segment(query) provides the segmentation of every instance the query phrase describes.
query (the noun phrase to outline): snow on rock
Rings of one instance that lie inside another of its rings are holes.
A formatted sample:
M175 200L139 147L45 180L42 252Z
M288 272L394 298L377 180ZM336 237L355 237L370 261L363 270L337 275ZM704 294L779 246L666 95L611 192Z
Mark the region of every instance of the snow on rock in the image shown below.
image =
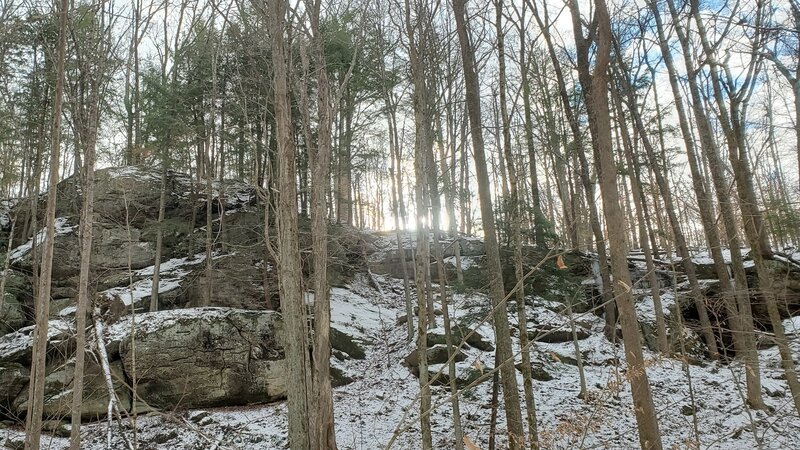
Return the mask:
M60 236L69 234L75 232L79 227L79 225L70 225L68 218L56 218L55 223L55 236ZM31 251L33 244L33 239L30 239L29 241L13 249L9 254L10 261L15 263L20 261L24 257ZM42 228L37 234L36 239L37 245L43 245L45 242L46 232L46 228Z
M155 266L150 266L134 272L134 277L150 277L135 282L129 285L111 288L98 293L111 302L118 302L122 305L115 305L121 310L120 306L129 307L133 305L138 309L144 300L150 298L152 291ZM174 258L162 263L159 274L158 294L163 294L179 288L184 278L191 272L191 268L205 262L205 254L201 253L189 258Z
M360 276L347 288L333 288L331 295L333 325L369 342L364 360L346 358L333 364L353 376L353 383L333 389L337 443L341 450L383 449L395 435L395 449L420 449L419 424L419 380L402 361L416 346L407 340L405 325L397 325L392 319L405 313L401 280L375 276L383 288L379 292ZM736 386L743 389L745 371L741 364L724 365L715 362L684 366L683 362L644 350L645 362L665 448L695 448L693 440L698 437L702 449L800 448L800 420L792 411L777 349L773 347L760 351L764 400L776 412L747 410ZM542 449L595 448L629 449L639 447L628 371L621 342L613 344L602 335L602 327L591 326L592 335L579 341L589 395L584 399L578 399L579 377L573 342L531 344L532 362L550 375L533 383ZM137 419L137 434L143 445L180 450L204 448L265 450L287 447L287 410L285 402L262 405L218 408L150 415ZM463 386L460 393L462 422L465 434L480 448L487 448L490 414L491 382ZM488 339L495 340L490 324L482 321L490 310L488 297L480 293L464 293L453 295L451 314L459 322L478 329ZM434 448L453 448L453 425L449 386L435 385L431 387L433 408L431 415ZM491 377L494 354L469 346L462 350L467 358L457 364L457 373ZM566 324L562 304L535 298L528 309L532 324ZM136 315L136 327L160 327L178 315L188 318L218 313L212 309L196 309ZM84 426L84 448L91 450L105 449L105 424L97 423ZM133 317L127 317L108 328L108 339L120 339L128 333ZM497 422L498 448L506 448L504 415L501 410ZM636 305L640 316L654 316L652 301L645 298ZM112 448L123 448L122 428L130 439L130 429L115 427ZM53 449L68 448L67 439L47 437ZM590 314L576 314L576 321L597 322L603 320ZM0 435L19 439L22 435L18 429L0 430ZM797 333L790 335L794 352L800 352L800 340ZM800 325L797 317L784 322L788 332ZM674 300L665 293L662 297L666 313ZM519 341L514 337L515 362L519 362ZM523 394L521 373L517 371L520 399ZM695 437L692 421L696 419L700 435ZM433 365L431 369L448 371L444 365Z
M468 270L471 268L479 265L479 261L473 257L461 257L461 270ZM457 261L455 256L451 256L444 259L444 263L451 265L452 267L456 267L456 263Z
M131 178L144 181L161 181L161 172L157 169L146 168L141 166L123 166L121 167L116 167L108 169L108 175L112 178Z
M656 311L652 295L646 295L635 304L638 320L650 323L655 323L656 319ZM663 313L665 318L669 317L675 304L675 299L674 294L667 292L662 292L660 297Z
M132 329L144 334L148 334L164 328L167 328L181 321L185 321L194 319L201 320L212 320L218 317L223 317L231 312L231 308L205 307L203 308L188 308L176 310L170 310L151 312L134 315L125 316L112 325L105 328L105 335L107 344L118 342L129 336Z
M342 288L331 288L331 322L332 326L346 330L353 336L364 339L373 339L392 322L392 318L378 306L372 303L366 298L352 291Z
M29 363L31 357L33 345L33 336L35 325L31 325L0 337L0 362L12 362ZM70 340L74 332L74 324L68 321L67 320L50 320L48 323L48 346L56 346Z
M800 316L796 316L784 320L783 325L786 335L795 335L800 336Z
M11 220L10 210L17 204L18 200L16 199L4 199L0 201L0 230L6 230L10 228Z
M714 262L710 251L704 250L696 253L692 256L692 260L695 264L700 265L713 266ZM732 258L730 249L724 247L721 251L725 264L732 265ZM754 267L754 263L751 259L744 259L744 268L749 268ZM749 251L749 248L741 248L741 254L745 258Z

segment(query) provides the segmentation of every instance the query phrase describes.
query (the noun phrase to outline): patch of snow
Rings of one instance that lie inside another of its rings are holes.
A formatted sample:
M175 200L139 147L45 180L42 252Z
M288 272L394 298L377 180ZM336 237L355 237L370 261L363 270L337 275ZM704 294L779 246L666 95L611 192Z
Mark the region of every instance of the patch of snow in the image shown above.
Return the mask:
M784 320L783 325L786 335L796 335L800 336L800 316L796 316Z
M77 306L73 305L64 308L58 312L58 316L61 317L69 317L74 316L77 311Z
M115 341L119 341L128 336L132 327L147 334L173 325L179 321L190 319L211 319L217 317L224 317L236 311L242 311L255 312L246 310L237 310L232 308L216 307L198 307L196 308L189 308L141 313L134 315L125 316L115 323L107 327L105 335L107 342Z
M124 166L120 167L116 167L108 169L108 175L112 178L131 178L144 181L161 181L161 172L157 169L149 169L139 166Z
M472 257L461 257L461 266L462 270L467 270L477 265L478 263L476 259ZM456 268L456 256L449 256L451 257L444 258L444 262Z
M402 281L386 277L375 277L383 286L382 295L359 278L348 289L334 288L331 293L334 326L347 328L351 333L370 338L365 360L346 359L333 364L355 379L352 383L333 390L337 446L343 450L383 449L397 433L396 449L421 448L419 425L419 381L401 361L415 346L407 341L405 326L386 320L404 314ZM561 344L536 343L531 346L532 359L554 378L549 381L534 381L541 448L639 448L631 391L622 343L612 344L598 330L579 342L589 394L588 400L579 399L578 368L568 363L575 357L572 341ZM765 395L764 402L776 411L748 411L735 387L744 385L744 367L740 364L724 365L712 362L702 366L689 365L700 437L700 448L730 449L773 448L800 448L800 420L792 411L788 398ZM208 409L182 414L173 412L138 417L136 430L142 443L160 442L156 447L177 450L219 448L265 450L288 447L286 402L272 404ZM692 404L683 362L644 350L646 368L665 448L692 448L692 417L681 414L682 409ZM480 448L487 448L491 381L460 391L462 423L465 434ZM435 448L452 448L454 430L447 386L433 386L431 420ZM758 351L764 391L788 394L776 347ZM489 300L483 293L453 295L453 316L476 323L489 310ZM179 317L201 317L219 313L215 307L136 314L137 327L160 327ZM494 364L494 353L466 348L466 360L456 365L458 372L482 366L488 371ZM105 448L105 422L84 425L84 449L97 450ZM560 304L547 304L534 297L536 320L557 323ZM498 448L507 448L505 416L500 411L497 424ZM108 328L109 337L129 333L132 316ZM112 448L125 448L119 433L126 428L114 426ZM51 448L68 448L68 439L51 437ZM489 339L494 339L490 324L484 322L478 330ZM0 440L5 436L22 437L20 430L0 430ZM793 351L800 351L800 338L791 335ZM520 399L524 395L521 373L517 372ZM797 326L798 317L785 321L786 327ZM432 365L430 370L447 369L444 365ZM673 299L664 293L665 307ZM518 340L513 338L513 347L519 348ZM743 429L754 425L755 433ZM764 442L756 444L754 433Z
M205 253L198 253L192 257L176 258L171 259L160 264L160 270L159 272L160 276L174 274L179 274L184 272L182 269L187 266L197 265L205 261ZM155 268L155 266L149 266L135 272L135 275L140 277L153 276Z
M692 260L695 264L712 266L714 263L710 250L703 250L696 253L692 256ZM721 251L723 257L724 263L728 265L732 264L732 258L730 248L722 248ZM750 268L754 267L754 262L750 259L746 259L742 262L745 268ZM741 250L741 253L745 259L750 249L744 246ZM676 257L677 259L676 263L681 259Z
M69 234L73 232L79 228L79 225L70 225L68 218L56 218L55 223L55 236L61 236ZM33 239L30 239L29 241L15 248L9 253L9 257L12 262L18 262L31 251L33 244ZM36 235L36 239L37 245L44 245L46 234L46 228L42 228Z
M331 325L346 330L355 337L374 339L378 334L391 320L388 315L384 316L381 312L380 308L361 295L346 289L336 287L331 289L330 297L331 305Z
M117 287L103 291L99 293L110 300L118 298L127 306L135 305L142 300L151 296L153 284L153 279L147 279L138 281L129 286ZM159 280L158 293L161 294L171 291L179 287L183 277L190 272L182 272L182 276L175 278L162 278Z
M158 293L160 294L172 291L179 288L184 278L191 272L190 268L205 262L205 253L198 253L192 257L174 258L162 263L160 267ZM151 277L137 281L130 285L121 286L108 289L99 293L109 300L119 299L126 306L134 305L151 296L155 266L150 266L133 272L136 277ZM214 260L225 255L218 254L213 256Z
M35 325L31 325L20 329L12 333L0 336L0 360L13 359L18 355L32 349L33 343L33 336ZM52 340L59 336L72 333L74 329L73 323L66 320L57 319L48 321L48 341Z
M656 311L652 295L647 295L635 304L638 320L649 323L655 323L656 317ZM675 305L675 299L674 294L667 292L662 292L660 297L663 313L665 317L669 317L671 310L670 308Z

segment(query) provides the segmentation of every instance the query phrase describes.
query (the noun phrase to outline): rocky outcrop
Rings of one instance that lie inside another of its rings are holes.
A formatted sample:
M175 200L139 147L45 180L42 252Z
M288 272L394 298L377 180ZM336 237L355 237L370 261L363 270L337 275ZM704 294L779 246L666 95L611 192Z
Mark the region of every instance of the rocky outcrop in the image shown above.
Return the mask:
M279 313L272 311L253 311L225 308L191 308L187 309L142 314L138 316L131 332L131 319L123 320L109 329L109 352L118 353L127 379L136 378L137 397L149 406L157 408L193 408L258 403L285 398L286 386L283 348L281 344L281 323Z
M229 308L208 307L171 310L127 316L105 329L104 341L109 361L109 372L119 407L122 411L160 409L197 408L261 403L284 399L286 395L286 380L280 313L273 311L257 311ZM0 338L0 411L18 418L24 417L28 407L28 386L32 345L31 326ZM74 373L74 359L64 359L64 355L71 355L74 330L66 320L50 321L49 357L45 385L44 417L49 418L62 418L70 414ZM98 351L91 334L85 368L82 416L84 420L96 420L106 415L109 397L104 371L98 359ZM336 349L355 358L364 357L363 350L347 333L336 330ZM343 370L332 368L334 387L353 381ZM136 385L135 404L130 387Z
M60 419L71 414L75 361L71 360L49 367L45 378L43 415L47 418ZM106 415L109 401L109 394L105 378L105 374L99 362L90 355L87 359L84 368L84 390L81 406L81 415L83 420L98 420ZM126 382L120 361L110 362L109 368L119 408L123 411L129 411L131 404L130 392L126 387ZM28 408L28 389L23 389L12 403L12 407L17 417L24 417Z
M573 335L571 327L567 326L555 326L547 324L541 324L527 330L529 341L552 343L573 342ZM580 326L576 326L575 331L576 339L581 340L588 338L590 334L587 330Z
M25 365L30 365L33 348L33 338L34 326L29 326L0 337L0 363L19 363ZM66 354L73 349L74 343L74 326L70 322L62 320L50 320L48 327L48 340L47 347L48 359L52 360L62 354Z
M167 172L165 218L160 225L157 220L162 180L160 169L133 166L96 170L91 285L96 293L93 300L103 322L108 324L107 347L115 394L122 410L166 409L237 405L272 401L286 397L280 314L273 310L279 303L275 263L264 245L264 210L257 205L256 187L233 180L213 181L210 187L181 173ZM45 236L44 230L33 230L31 199L0 202L0 261L8 254L11 269L4 274L6 290L0 302L0 416L25 417L33 338L32 253L34 241L40 246ZM63 417L70 407L74 369L74 323L80 260L79 243L80 183L75 176L59 182L51 300L45 400L46 417ZM332 285L346 285L364 264L364 237L352 228L331 225L330 274ZM92 421L106 414L109 394L90 329L82 417ZM355 339L348 334L349 327L340 325L331 331L333 354L340 360L365 358L364 339ZM158 313L147 313L153 288L154 260L159 227L163 230ZM205 250L207 199L211 197L213 243L210 277ZM352 380L341 366L332 368L334 386ZM38 226L42 228L46 194L38 197ZM310 233L301 225L301 247L310 247ZM311 254L304 254L304 272L311 266ZM136 385L136 404L129 389ZM16 224L11 237L11 220Z

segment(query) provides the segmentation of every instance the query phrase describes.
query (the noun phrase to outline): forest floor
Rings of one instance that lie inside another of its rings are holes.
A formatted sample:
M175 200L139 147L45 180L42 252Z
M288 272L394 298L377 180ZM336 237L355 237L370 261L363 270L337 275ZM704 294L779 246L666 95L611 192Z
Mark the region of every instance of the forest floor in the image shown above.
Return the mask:
M407 341L407 327L396 320L405 313L402 280L361 274L346 288L332 289L332 325L363 343L367 356L363 359L333 360L354 381L334 391L337 442L341 450L383 449L395 437L393 449L421 449L418 413L419 382L403 361L415 346ZM654 397L664 448L773 449L800 449L800 418L793 408L776 347L759 351L766 412L743 407L744 375L741 365L700 361L690 365L646 351L647 372ZM532 360L553 379L534 382L539 435L542 449L599 448L619 449L638 448L637 431L621 345L608 342L602 332L602 320L588 312L577 316L576 321L589 335L579 341L589 393L586 400L579 399L579 376L572 342L533 344ZM186 411L176 410L137 416L135 426L128 420L111 425L111 449L125 449L135 439L139 449L288 449L285 402L271 404ZM490 432L492 378L464 390L459 397L465 435L480 449L487 449ZM434 386L432 420L434 449L453 449L453 425L449 386ZM488 299L481 293L455 293L451 310L456 318L474 320L485 315ZM527 312L533 325L570 326L555 303L535 297ZM457 372L492 370L494 353L465 348L466 359L458 364ZM83 449L106 449L108 424L100 422L83 426ZM24 436L20 428L0 429L0 445L15 449ZM786 320L787 334L791 334L794 355L800 355L800 317ZM67 438L48 435L43 438L43 449L60 449L68 447ZM497 420L498 448L505 448L505 421L501 400ZM640 317L653 313L645 298L638 306ZM493 336L490 325L484 324L477 329L491 343ZM517 370L521 397L523 378Z

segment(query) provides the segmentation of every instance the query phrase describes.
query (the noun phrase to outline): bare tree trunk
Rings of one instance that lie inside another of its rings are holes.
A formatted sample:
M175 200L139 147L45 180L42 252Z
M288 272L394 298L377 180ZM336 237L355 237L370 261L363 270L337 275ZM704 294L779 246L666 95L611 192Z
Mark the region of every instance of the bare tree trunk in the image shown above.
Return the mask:
M491 198L491 188L486 163L483 136L479 86L474 57L474 51L470 41L466 13L465 0L453 0L452 6L456 21L457 32L461 50L462 62L466 87L466 101L473 145L473 152L477 177L482 223L483 227L491 298L494 311L494 323L497 345L496 349L502 385L510 449L520 449L525 447L525 436L523 428L517 381L515 372L507 313L504 301L505 293L502 276L502 271L496 232L495 218Z
M400 213L402 190L402 185L401 166L399 163L400 158L395 156L400 152L396 131L397 124L392 104L387 96L387 103L389 131L390 162L389 175L391 180L392 190L392 208L395 224L395 235L397 243L397 257L402 269L403 277L404 296L407 321L407 340L410 342L413 338L414 331L413 318L413 307L411 299L408 267L406 259L406 253L403 244L401 232L401 228L405 218Z
M613 291L609 272L605 238L601 227L598 209L595 203L595 192L594 185L591 179L589 165L583 147L583 139L578 118L572 110L562 69L549 30L550 25L546 7L544 11L544 18L540 17L535 1L525 0L532 8L534 18L541 29L548 49L548 54L553 65L561 99L573 137L572 145L580 163L580 178L586 194L586 203L588 207L590 224L595 240L596 250L598 255L599 267L602 282L601 291L605 314L605 333L609 340L616 341L616 313L613 298Z
M330 302L330 290L327 271L328 257L328 233L326 195L329 185L332 132L332 118L333 110L331 102L330 86L325 65L324 43L320 28L320 10L321 0L314 0L309 10L314 56L317 78L317 99L318 121L316 151L309 151L313 174L311 198L311 210L313 253L314 303L314 358L313 362L314 388L317 406L315 430L313 434L316 438L313 448L323 450L333 450L337 448L334 425L334 414L330 370L330 323L331 319Z
M646 227L644 219L643 204L645 200L640 186L638 162L634 158L634 152L622 109L621 100L617 97L616 105L617 113L617 119L623 142L624 154L629 170L629 175L639 231L639 241L645 256L647 276L654 307L656 321L658 350L664 354L669 356L670 350L667 338L667 334L663 308L660 297L660 288L653 261L653 257L646 234Z
M51 150L50 173L45 217L46 223L45 241L42 256L41 273L36 301L36 323L34 335L31 374L29 386L29 406L27 412L25 450L39 450L42 427L42 415L44 398L46 353L48 337L48 327L55 232L55 220L57 189L59 178L62 107L64 88L66 50L67 20L70 0L61 0L58 7L59 35L56 50L56 81L53 111L53 125L51 131Z
M416 22L412 23L410 0L405 0L406 33L407 33L413 88L413 104L416 134L414 167L416 184L415 189L417 238L415 260L415 277L417 297L417 351L419 363L419 381L421 393L420 410L420 422L422 438L422 448L426 450L433 448L430 415L432 407L427 357L427 330L432 312L432 299L427 287L430 270L429 234L426 219L429 214L425 181L427 176L428 154L432 146L431 125L429 112L428 93L420 46L425 38L423 22L430 19L426 7L415 2Z
M293 381L287 385L289 418L288 429L290 446L294 449L305 450L313 448L309 436L309 394L311 390L311 365L308 350L308 332L302 284L302 273L298 240L298 217L294 135L292 128L288 81L289 71L287 60L288 51L285 35L287 3L281 0L270 0L268 13L264 13L267 21L272 51L275 119L276 126L278 174L277 185L279 193L277 210L278 240L278 263L281 309L285 325L284 347L286 356L288 377ZM255 2L256 9L261 7Z
M700 139L700 147L706 158L717 196L731 254L735 285L731 283L721 250L721 244L715 224L707 214L703 215L707 238L715 264L715 269L720 280L723 291L732 294L735 300L737 315L732 318L732 329L737 327L741 334L734 342L739 341L746 367L747 401L753 408L764 408L761 392L760 373L755 345L753 320L748 295L749 291L740 248L739 233L732 204L724 174L724 168L719 158L718 147L713 137L713 133L704 108L696 79L693 62L687 53L689 49L686 37L680 26L676 26L676 31L684 53L684 62L687 68L692 107ZM678 76L664 31L661 17L655 2L649 2L650 8L654 15L665 64L668 70L671 88L675 99L679 122L687 151L698 200L702 214L709 212L704 205L710 204L711 200L700 194L705 190L699 181L702 176L695 162L698 158L694 149L695 145L687 115L684 109L682 92L678 80Z
M91 294L89 284L93 232L94 180L95 157L100 111L101 91L106 79L107 48L105 41L110 38L104 33L105 25L105 7L100 3L99 20L94 30L93 42L87 43L94 46L78 50L81 96L85 101L76 106L76 128L78 132L78 140L84 151L84 165L82 177L83 205L81 212L80 239L81 243L77 306L75 315L76 327L76 350L74 368L71 413L70 448L74 450L79 450L81 446L81 415L83 397L86 336L86 319L89 312Z
M428 155L428 183L432 207L432 222L434 238L434 253L438 274L439 292L443 316L443 321L448 358L448 370L451 395L451 404L453 416L454 448L460 450L464 449L463 440L463 433L461 422L458 387L456 374L455 353L461 350L453 344L452 328L448 303L447 284L447 277L444 262L444 249L441 241L440 216L441 206L440 202L436 167L432 150Z
M590 128L595 148L599 157L600 182L607 229L623 230L625 220L620 206L611 138L611 126L607 92L609 88L608 73L612 43L612 31L607 7L604 0L596 0L594 14L592 39L596 45L595 64L592 72L589 66L589 41L583 36L583 27L577 0L571 0L569 5L572 15L573 30L578 56L579 79L585 95ZM643 449L662 449L661 438L644 363L640 334L631 292L631 279L627 264L627 247L624 235L617 233L609 233L612 269L616 286L616 300L621 319L626 359L629 367L629 373L640 444Z
M507 85L506 76L504 33L502 26L502 0L496 0L495 25L497 36L499 75L499 96L503 141L503 149L510 188L510 213L511 231L514 250L515 281L520 284L524 277L522 243L520 203L517 174L511 147L511 129L506 96ZM516 300L518 320L519 342L521 349L522 369L528 431L532 448L538 448L538 431L531 371L531 363L527 329L527 316L525 306L524 283L516 291ZM526 100L526 139L529 145L529 160L531 164L531 176L534 213L535 242L538 247L544 247L543 227L540 207L539 206L535 158L532 144L530 116L530 104Z
M682 264L691 288L693 300L700 320L701 332L711 357L714 359L719 358L719 352L713 332L705 303L705 297L702 292L697 278L695 266L689 253L685 235L679 219L676 215L676 210L669 185L661 170L655 168L654 174L664 201L666 211L675 240L677 249L682 260ZM656 166L657 162L655 151L638 110L634 91L629 80L625 76L619 75L618 79L622 84L628 108L651 165ZM622 74L628 70L620 60Z

